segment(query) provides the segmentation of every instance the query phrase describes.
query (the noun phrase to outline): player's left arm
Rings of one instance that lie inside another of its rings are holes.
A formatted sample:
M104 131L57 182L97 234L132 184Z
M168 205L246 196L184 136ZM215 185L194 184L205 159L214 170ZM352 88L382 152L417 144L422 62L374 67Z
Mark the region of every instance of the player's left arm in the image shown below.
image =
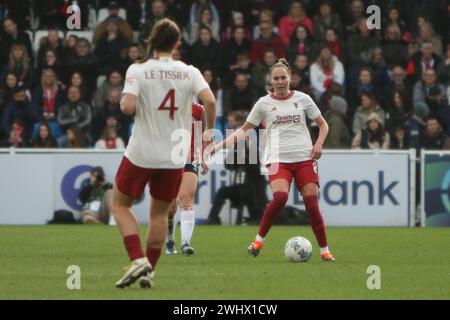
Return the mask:
M320 159L322 153L323 145L327 136L329 129L327 122L325 120L321 114L317 118L313 119L314 123L319 127L319 135L312 149L311 154L312 159L317 160L315 159Z
M137 95L136 97L135 95L128 93L124 93L121 99L120 104L121 111L126 115L130 116L134 114L136 110Z

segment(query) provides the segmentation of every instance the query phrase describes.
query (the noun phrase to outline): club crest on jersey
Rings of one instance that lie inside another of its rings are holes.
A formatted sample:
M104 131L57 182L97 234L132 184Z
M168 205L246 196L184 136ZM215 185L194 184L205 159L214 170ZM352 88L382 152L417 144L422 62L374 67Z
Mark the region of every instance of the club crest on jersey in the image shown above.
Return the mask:
M275 107L274 106L271 110L271 112L277 111L277 108Z
M298 106L298 103L295 102L294 105L294 106L297 110Z

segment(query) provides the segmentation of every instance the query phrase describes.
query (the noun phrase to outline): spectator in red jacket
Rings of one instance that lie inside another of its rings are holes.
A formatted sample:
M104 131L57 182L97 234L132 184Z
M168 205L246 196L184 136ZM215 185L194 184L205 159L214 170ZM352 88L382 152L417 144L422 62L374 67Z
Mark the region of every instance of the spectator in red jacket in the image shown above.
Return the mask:
M288 15L281 18L279 22L279 34L282 40L285 45L289 43L289 39L297 25L303 25L308 28L309 33L313 35L313 22L307 15L304 8L302 3L299 1L293 1L290 6Z
M262 21L259 26L261 33L260 37L253 42L251 50L251 61L254 66L263 58L264 52L271 48L274 50L277 57L285 57L285 48L283 43L280 37L273 32L273 24L267 21Z

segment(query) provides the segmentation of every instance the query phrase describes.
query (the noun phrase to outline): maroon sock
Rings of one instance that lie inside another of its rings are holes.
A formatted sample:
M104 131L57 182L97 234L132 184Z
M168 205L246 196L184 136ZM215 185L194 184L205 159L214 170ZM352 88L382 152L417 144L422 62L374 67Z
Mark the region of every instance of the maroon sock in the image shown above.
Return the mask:
M131 261L141 258L145 257L144 256L139 236L140 235L134 234L124 237L123 239L127 252Z
M274 192L272 200L266 207L261 220L258 233L261 237L265 237L268 232L278 217L281 211L284 207L288 199L289 194L286 192Z
M161 247L154 247L148 246L146 252L147 257L153 269L155 269L157 263L160 257L162 249Z
M303 199L305 204L305 208L309 218L310 222L312 228L318 243L321 248L326 247L327 245L327 240L326 236L325 225L322 214L321 214L318 203L318 196L304 196Z

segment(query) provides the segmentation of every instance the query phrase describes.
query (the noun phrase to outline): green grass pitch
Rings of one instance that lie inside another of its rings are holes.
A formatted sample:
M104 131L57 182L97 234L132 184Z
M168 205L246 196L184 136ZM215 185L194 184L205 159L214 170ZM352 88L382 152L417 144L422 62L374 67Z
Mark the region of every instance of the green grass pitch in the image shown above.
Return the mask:
M284 299L450 299L450 229L438 228L328 228L328 237L331 249L337 259L336 263L325 263L320 260L318 248L310 228L277 226L272 228L261 254L257 259L247 255L246 250L257 230L256 226L239 227L197 226L192 243L197 252L195 256L187 257L181 255L167 256L163 254L158 264L155 279L155 287L149 290L140 289L137 284L124 290L114 288L114 284L122 275L122 268L129 263L116 227L74 225L76 226L0 226L0 299L265 299L269 300ZM291 236L303 235L313 243L313 257L306 263L293 263L286 260L283 254L284 244ZM68 265L78 265L81 269L81 290L67 290L66 285ZM381 290L368 290L367 285L367 268L370 264L381 267ZM144 227L140 235L146 233Z

